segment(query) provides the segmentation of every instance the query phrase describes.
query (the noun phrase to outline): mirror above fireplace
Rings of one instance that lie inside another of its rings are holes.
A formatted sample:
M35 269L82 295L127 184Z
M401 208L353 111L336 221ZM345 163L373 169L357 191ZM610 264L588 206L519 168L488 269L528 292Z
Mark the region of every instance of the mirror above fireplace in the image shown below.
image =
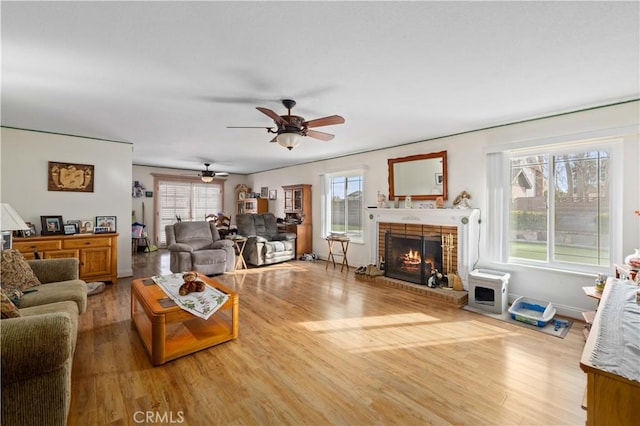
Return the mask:
M408 196L411 196L412 200L434 200L441 196L445 201L447 198L447 162L446 151L416 155L392 159L388 159L389 189L389 201L395 198L404 199Z

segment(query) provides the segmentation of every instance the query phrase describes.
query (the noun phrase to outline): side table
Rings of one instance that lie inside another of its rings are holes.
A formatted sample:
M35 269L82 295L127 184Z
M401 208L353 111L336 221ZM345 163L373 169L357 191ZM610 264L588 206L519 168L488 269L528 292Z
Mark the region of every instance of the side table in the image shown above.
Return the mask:
M144 251L148 251L149 246L150 248L150 244L148 238L149 237L132 237L132 253L135 254L138 252L138 249L140 245L140 240L144 241L146 247Z
M235 268L236 270L243 269L247 269L247 266L243 256L243 252L245 248L248 238L239 236L227 236L226 238L234 243L237 258L236 259L236 263Z
M334 269L336 265L335 256L342 257L341 269L341 273L346 265L348 272L349 268L347 257L349 242L349 238L337 238L327 237L325 238L328 243L329 252L327 262L325 269L327 269L330 261L332 262ZM335 243L339 243L340 249L341 247L341 252L336 252L334 247Z

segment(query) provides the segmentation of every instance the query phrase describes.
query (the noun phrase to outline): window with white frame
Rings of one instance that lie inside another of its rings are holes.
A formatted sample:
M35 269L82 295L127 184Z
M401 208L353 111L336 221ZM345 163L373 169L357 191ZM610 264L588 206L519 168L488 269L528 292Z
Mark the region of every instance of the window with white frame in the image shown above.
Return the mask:
M343 233L350 237L351 241L356 242L363 242L363 172L358 170L357 171L345 172L330 174L325 177L325 187L324 226L326 234L333 233Z
M493 226L501 226L501 238L496 239L501 246L494 249L501 261L549 267L554 267L581 272L596 272L612 265L611 252L614 236L610 218L614 187L613 182L613 163L614 141L599 141L598 143L534 148L503 153L499 174L494 171L493 189L490 194L503 200L490 200L490 206L502 206L501 223L493 222ZM502 182L502 188L496 191L496 182ZM494 160L493 166L499 166Z
M210 214L216 214L222 210L222 184L216 183L203 183L179 181L161 180L158 185L158 243L161 247L166 245L165 226L175 223L178 219L186 221L199 220L205 220L205 217Z

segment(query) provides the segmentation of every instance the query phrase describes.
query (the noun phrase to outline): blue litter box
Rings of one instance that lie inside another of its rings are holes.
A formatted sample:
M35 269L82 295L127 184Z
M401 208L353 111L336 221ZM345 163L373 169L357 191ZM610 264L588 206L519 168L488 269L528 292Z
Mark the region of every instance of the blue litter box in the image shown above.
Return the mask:
M522 322L540 327L545 326L548 322L552 320L556 313L556 310L550 302L545 302L525 297L518 297L508 310L512 319Z

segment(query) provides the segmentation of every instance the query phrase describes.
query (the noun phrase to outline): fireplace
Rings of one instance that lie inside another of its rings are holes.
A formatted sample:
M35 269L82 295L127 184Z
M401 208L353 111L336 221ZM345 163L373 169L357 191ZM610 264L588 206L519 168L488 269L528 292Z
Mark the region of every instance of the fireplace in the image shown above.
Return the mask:
M442 273L442 244L440 235L414 235L398 234L390 232L386 232L384 249L385 257L385 276L415 283L417 284L426 285L428 279L431 275L434 268Z
M438 241L449 242L448 251L441 250L435 259L434 264L440 262L438 270L445 273L456 272L463 282L463 287L468 290L468 277L479 257L479 246L480 236L479 232L480 216L478 209L433 209L369 208L369 217L373 226L369 226L370 238L378 243L370 245L370 263L376 264L381 260L385 260L385 269L389 269L390 261L386 252L386 237L387 233L405 236L410 235L424 237L429 241L430 237L437 236ZM415 245L414 250L422 248L419 241L412 241ZM413 277L409 282L413 285L417 279ZM404 281L408 279L403 277L393 279ZM420 285L424 281L421 276Z

